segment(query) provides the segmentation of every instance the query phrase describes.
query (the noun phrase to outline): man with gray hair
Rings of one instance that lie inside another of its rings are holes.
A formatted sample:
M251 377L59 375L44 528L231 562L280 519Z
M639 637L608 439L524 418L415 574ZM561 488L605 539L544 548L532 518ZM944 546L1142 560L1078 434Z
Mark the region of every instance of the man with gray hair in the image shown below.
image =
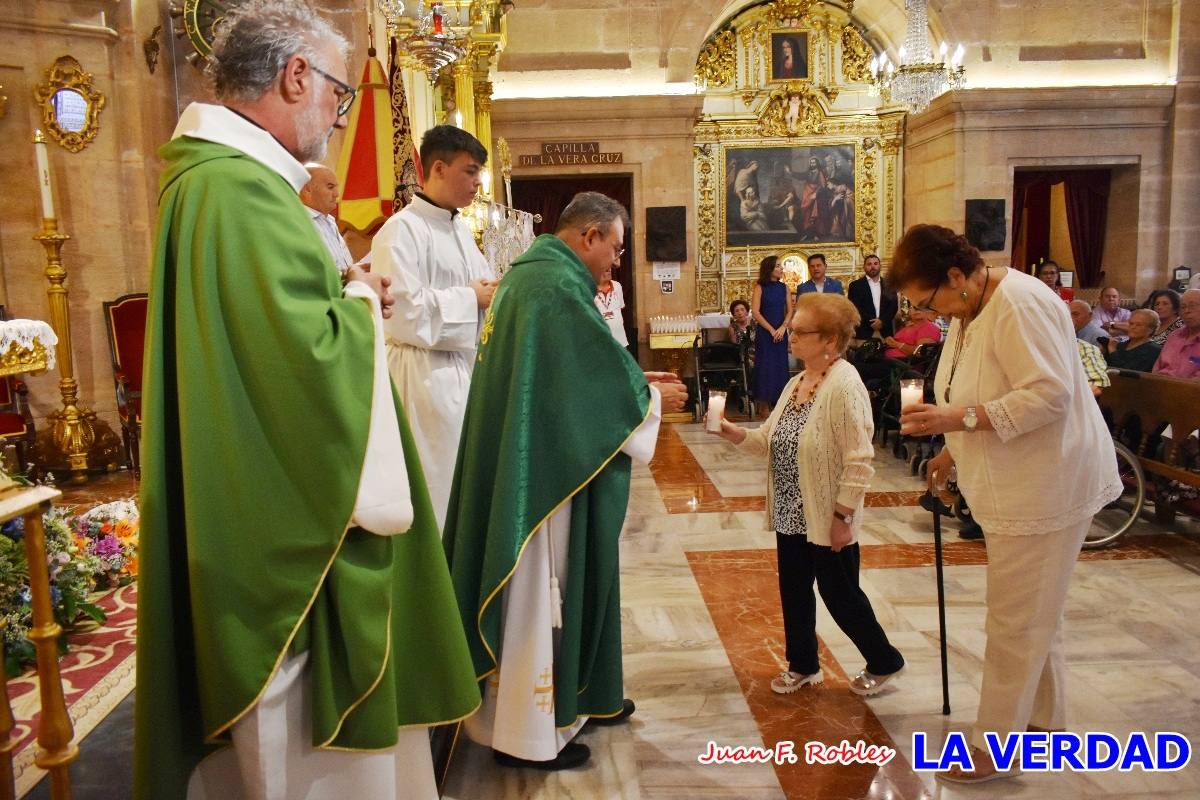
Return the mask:
M340 275L345 275L354 262L333 215L337 208L339 196L339 182L333 170L323 164L312 162L304 165L311 178L299 191L300 200L307 208L314 225L323 243L327 248Z
M629 216L619 203L599 193L578 193L559 218L556 235L542 234L501 280L483 325L465 416L444 541L478 679L485 682L483 709L464 723L470 738L492 749L502 765L554 770L581 766L591 755L587 745L571 741L590 718L602 724L622 722L634 711L633 701L624 699L622 682L618 544L628 502L631 462L647 463L653 455L661 413L681 410L687 389L670 373L643 373L627 350L614 339L593 301L599 276L619 259Z
M346 41L304 3L287 0L251 0L229 11L219 30L210 67L219 105L193 104L184 111L172 141L164 146L156 242L151 277L144 384L134 797L140 800L267 798L437 798L426 726L463 717L479 704L479 696L416 450L387 374L382 320L392 313L388 280L351 267L344 289L297 193L310 178L302 162L320 157L354 98L345 80Z

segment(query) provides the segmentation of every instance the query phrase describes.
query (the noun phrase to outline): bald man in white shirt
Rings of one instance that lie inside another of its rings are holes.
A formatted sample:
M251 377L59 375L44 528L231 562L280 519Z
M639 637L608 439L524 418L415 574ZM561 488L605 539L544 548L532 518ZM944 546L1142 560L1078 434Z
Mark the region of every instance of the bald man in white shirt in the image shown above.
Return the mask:
M340 273L344 275L354 261L333 217L339 198L339 183L334 171L319 163L310 163L305 165L310 175L310 180L299 192L300 201L309 209L314 225Z

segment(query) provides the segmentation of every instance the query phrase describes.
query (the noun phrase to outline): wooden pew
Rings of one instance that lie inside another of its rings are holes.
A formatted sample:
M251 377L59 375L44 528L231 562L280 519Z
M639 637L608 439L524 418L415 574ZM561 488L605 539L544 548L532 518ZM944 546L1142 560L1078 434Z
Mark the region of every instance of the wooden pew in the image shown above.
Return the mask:
M1103 390L1099 402L1116 438L1135 452L1145 472L1200 488L1200 472L1193 471L1197 441L1189 439L1192 432L1200 428L1200 381L1190 380L1126 370L1109 370L1112 386ZM1157 501L1156 508L1160 521L1168 524L1173 520L1174 510ZM1169 424L1171 432L1170 438L1162 437L1162 432Z

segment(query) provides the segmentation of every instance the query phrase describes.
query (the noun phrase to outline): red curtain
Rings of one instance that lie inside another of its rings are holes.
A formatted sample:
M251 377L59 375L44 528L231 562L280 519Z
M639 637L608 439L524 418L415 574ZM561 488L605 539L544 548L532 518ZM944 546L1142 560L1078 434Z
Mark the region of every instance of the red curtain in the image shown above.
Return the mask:
M1109 170L1079 170L1064 173L1065 199L1072 250L1081 286L1087 288L1097 286L1103 279L1102 261L1111 175Z
M1024 263L1013 265L1022 269L1049 256L1050 208L1050 190L1053 185L1063 183L1069 232L1079 288L1095 287L1103 278L1102 261L1111 173L1108 169L1090 170L1024 171L1014 173L1013 220L1013 246L1020 236L1023 212L1028 211Z

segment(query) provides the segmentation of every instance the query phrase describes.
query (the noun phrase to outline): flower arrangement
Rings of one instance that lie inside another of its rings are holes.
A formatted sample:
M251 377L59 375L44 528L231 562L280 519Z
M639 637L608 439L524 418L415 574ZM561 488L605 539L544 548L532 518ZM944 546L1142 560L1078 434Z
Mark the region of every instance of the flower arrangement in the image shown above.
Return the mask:
M97 506L74 518L71 525L77 547L97 560L96 581L101 588L109 588L130 583L137 575L137 554L139 527L139 513L134 500L121 500Z
M99 622L106 620L103 610L89 599L93 590L126 584L137 576L138 511L134 501L120 501L99 506L77 516L55 507L43 516L47 563L55 620L68 632L81 616ZM32 624L31 596L24 544L24 518L16 518L0 526L0 615L6 622L3 631L6 667L10 675L18 674L24 665L35 660L35 648L26 637ZM67 640L65 636L59 639L60 652L65 652Z

